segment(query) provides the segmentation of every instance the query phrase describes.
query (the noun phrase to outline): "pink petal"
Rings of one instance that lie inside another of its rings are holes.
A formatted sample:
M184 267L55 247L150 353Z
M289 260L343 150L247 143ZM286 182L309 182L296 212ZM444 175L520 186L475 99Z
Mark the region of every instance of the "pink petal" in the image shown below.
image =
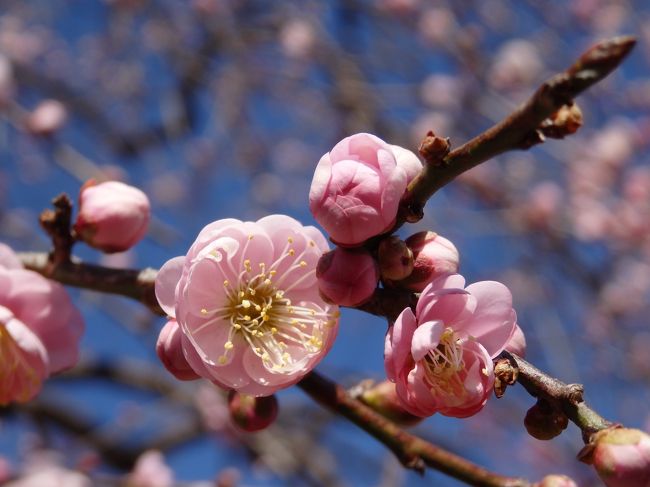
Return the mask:
M492 281L482 281L468 286L466 290L477 298L477 306L473 318L463 325L463 331L469 335L475 337L485 348L493 358L502 351L514 331L516 315L512 307L512 295L506 286L498 282Z
M327 189L329 185L332 175L332 164L330 154L326 153L321 158L316 167L312 181L309 194L309 204L312 214L315 214L319 209L327 193Z
M428 321L418 326L413 334L411 348L411 354L416 362L424 358L429 351L436 348L438 346L440 338L445 329L445 324L439 320L434 321Z
M385 347L385 361L386 371L389 378L397 376L404 367L410 355L411 344L412 338L417 326L416 319L410 308L407 308L402 311L389 331L391 342L390 347Z
M440 320L448 327L456 328L458 323L471 318L476 308L476 298L472 295L461 289L440 289L434 293L430 293L420 296L418 304L416 308L418 320L420 322Z
M176 301L175 296L176 287L180 279L185 261L185 256L178 256L167 261L158 272L155 282L155 293L159 304L163 310L168 316L175 317L175 305Z
M5 244L0 242L0 267L3 267L7 269L20 269L23 267L20 261L17 256L11 248Z

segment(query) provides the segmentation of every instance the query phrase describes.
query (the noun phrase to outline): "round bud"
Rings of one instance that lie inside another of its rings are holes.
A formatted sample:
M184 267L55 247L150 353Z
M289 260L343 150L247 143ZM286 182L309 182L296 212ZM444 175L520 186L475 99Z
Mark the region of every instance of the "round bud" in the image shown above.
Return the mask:
M378 248L378 258L381 277L386 280L400 280L409 276L413 270L414 260L412 251L403 240L398 237L393 235L386 238L381 241Z
M552 407L546 402L538 399L537 403L528 410L524 420L524 424L529 434L533 437L539 440L549 440L559 435L568 425L568 418L560 411Z
M261 397L257 397L241 393L231 390L228 396L228 406L231 418L236 425L243 430L249 432L254 432L264 429L274 422L278 413L278 401L274 395Z
M200 377L191 367L185 357L182 347L182 332L178 324L175 320L169 320L161 330L156 345L156 351L160 360L167 370L179 380L194 380Z
M80 189L79 202L79 212L73 228L77 237L89 245L106 253L111 253L125 251L142 239L146 233L150 217L150 207L148 198L141 190L120 182L112 181L96 184L94 180L90 180Z
M379 280L379 270L377 264L368 251L362 248L348 249L338 248L322 255L317 266L316 273L320 293L326 301L343 306L358 306L372 297Z

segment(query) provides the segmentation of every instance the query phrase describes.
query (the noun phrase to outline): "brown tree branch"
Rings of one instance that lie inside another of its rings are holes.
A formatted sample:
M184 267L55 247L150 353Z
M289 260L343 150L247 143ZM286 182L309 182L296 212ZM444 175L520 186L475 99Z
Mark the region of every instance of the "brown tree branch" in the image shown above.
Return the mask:
M438 470L471 485L490 487L526 487L532 485L524 479L503 476L489 471L435 445L408 433L358 400L349 395L346 389L313 371L297 384L306 393L318 403L343 416L367 432L391 450L405 467L423 473L425 466Z
M441 159L437 156L430 159L425 155L425 162L423 170L411 183L401 203L395 229L407 221L416 221L421 218L425 204L432 195L459 175L485 161L507 151L518 149L526 149L544 140L542 128L546 120L561 107L572 104L575 97L610 74L623 60L635 45L636 40L629 36L620 36L599 43L584 53L575 63L564 72L554 76L542 84L529 100L504 120L449 153Z
M584 441L588 442L591 435L600 430L613 426L613 423L605 419L588 406L584 400L584 387L580 384L567 384L546 374L519 356L504 351L497 359L497 365L494 369L498 379L510 385L518 381L532 396L546 401L565 414L569 420L581 429Z

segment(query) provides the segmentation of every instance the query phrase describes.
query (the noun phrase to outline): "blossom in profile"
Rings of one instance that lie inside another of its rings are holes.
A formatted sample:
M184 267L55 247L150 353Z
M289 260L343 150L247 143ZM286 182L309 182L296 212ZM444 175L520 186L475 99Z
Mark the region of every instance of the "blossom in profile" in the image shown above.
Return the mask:
M32 271L23 269L17 257L9 247L0 242L0 406L13 402L25 402L33 398L40 390L45 379L51 375L73 366L78 361L78 348L79 340L84 328L82 317L70 300L63 286L47 279Z
M150 217L150 205L147 196L139 189L117 181L109 181L97 184L94 180L89 180L81 189L79 197L79 212L74 225L74 229L78 237L89 245L107 253L121 252L129 249L143 238L147 231Z
M398 146L392 146L375 136L367 133L359 133L343 139L328 153L321 158L316 168L309 195L310 209L316 220L328 233L332 241L342 246L358 246L367 239L390 230L396 219L399 202L405 191L408 183L417 175L421 168L421 163L414 153Z
M333 343L338 327L338 307L325 302L319 294L316 279L316 266L321 254L329 249L323 235L314 227L301 225L298 221L283 215L272 215L253 222L225 219L211 223L202 230L186 255L172 259L162 267L156 280L156 295L161 306L180 326L183 351L188 363L196 373L221 387L256 396L266 396L297 382L323 358Z
M515 330L516 314L512 307L512 297L510 291L501 283L490 281L478 282L465 287L465 279L457 273L437 278L424 289L417 304L415 314L409 307L403 311L388 331L385 342L385 367L388 378L396 384L396 393L407 411L419 417L426 417L438 412L446 416L465 417L475 414L484 406L493 386L494 378L492 361L505 347Z
M366 249L346 249L338 247L323 255L318 263L317 268L318 287L321 295L326 301L343 306L357 306L365 302L373 295L379 280L379 271L377 263Z

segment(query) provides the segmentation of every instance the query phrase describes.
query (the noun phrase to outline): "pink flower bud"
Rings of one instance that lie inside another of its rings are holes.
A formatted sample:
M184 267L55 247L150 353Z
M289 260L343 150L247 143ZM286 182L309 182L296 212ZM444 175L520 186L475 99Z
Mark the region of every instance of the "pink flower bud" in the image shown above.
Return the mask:
M545 476L540 482L534 484L534 487L579 487L573 480L568 477L564 475L559 475L554 474Z
M406 239L406 243L413 253L414 259L414 265L412 273L406 278L398 282L398 284L413 291L419 292L423 290L427 284L439 276L450 273L454 273L458 271L459 261L459 254L455 246L450 241L434 232L428 231L424 231L415 234Z
M505 347L506 351L513 353L523 358L525 357L526 347L526 340L523 331L519 325L515 323L515 329L511 337Z
M320 294L329 302L343 306L357 306L368 300L374 292L379 280L379 270L377 264L368 251L364 249L345 249L339 247L321 256L317 266L316 273Z
M608 487L648 487L650 483L650 435L638 429L620 428L612 428L596 433L590 443L580 455L581 459L588 463L592 463L599 476Z
M45 100L39 104L29 116L26 121L26 128L32 135L41 136L50 136L62 128L66 121L67 117L67 111L65 106L60 102L56 100Z
M230 391L228 398L228 405L233 422L244 431L252 432L264 429L274 422L278 413L278 402L274 395L261 397L256 397L234 391Z
M182 346L182 333L178 324L175 320L169 320L162 329L159 335L156 346L156 351L159 358L167 370L179 380L191 380L198 379L200 376L193 370L185 357Z
M378 249L378 256L380 272L383 279L394 280L398 280L403 279L410 275L413 269L414 261L413 254L410 248L398 237L393 235L382 240Z
M400 200L409 182L418 173L416 165L420 163L416 156L405 149L390 145L372 134L360 133L343 139L328 153L321 158L316 168L309 195L310 209L316 220L327 231L334 242L344 246L358 246L369 238L388 231L395 221Z
M79 211L74 227L77 236L89 245L107 253L113 253L127 250L143 238L146 233L150 216L150 209L148 197L140 190L120 182L112 181L96 184L94 180L90 180L80 189L79 202Z

